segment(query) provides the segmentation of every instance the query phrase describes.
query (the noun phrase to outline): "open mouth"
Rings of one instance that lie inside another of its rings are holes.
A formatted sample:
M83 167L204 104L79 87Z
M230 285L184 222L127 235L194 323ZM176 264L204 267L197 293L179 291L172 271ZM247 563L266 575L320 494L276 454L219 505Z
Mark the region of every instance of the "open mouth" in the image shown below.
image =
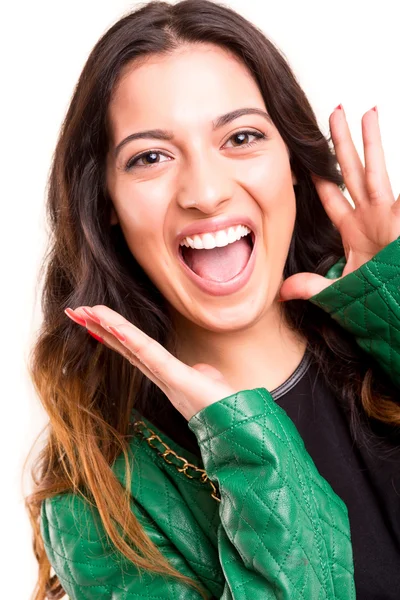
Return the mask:
M196 249L184 246L179 246L179 251L183 261L193 273L205 280L217 282L221 283L230 281L239 275L246 267L251 257L255 241L255 235L251 230L248 234L243 236L238 240L219 247L218 246L210 249Z

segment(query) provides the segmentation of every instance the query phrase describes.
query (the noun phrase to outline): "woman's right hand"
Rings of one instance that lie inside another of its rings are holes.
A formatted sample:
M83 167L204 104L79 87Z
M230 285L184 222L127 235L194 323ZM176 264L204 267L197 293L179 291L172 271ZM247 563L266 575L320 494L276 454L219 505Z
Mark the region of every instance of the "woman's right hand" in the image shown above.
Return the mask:
M97 305L93 307L79 307L74 310L69 308L64 312L75 322L86 326L89 331L101 337L103 342L109 347L117 351L133 365L138 368L161 389L178 411L189 421L191 417L204 408L239 391L232 388L227 382L221 372L210 365L203 363L199 363L191 367L185 364L175 357L160 344L148 336L118 313L104 305Z

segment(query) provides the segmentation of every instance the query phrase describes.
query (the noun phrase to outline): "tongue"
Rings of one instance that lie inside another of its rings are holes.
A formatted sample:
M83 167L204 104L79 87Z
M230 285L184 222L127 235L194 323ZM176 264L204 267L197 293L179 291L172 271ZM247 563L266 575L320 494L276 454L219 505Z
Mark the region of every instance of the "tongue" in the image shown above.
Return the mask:
M183 256L186 263L196 274L205 279L222 282L227 281L235 276L244 268L248 261L251 253L251 248L249 242L245 239L250 236L246 236L235 242L223 247L216 247L212 249L194 249L183 246Z

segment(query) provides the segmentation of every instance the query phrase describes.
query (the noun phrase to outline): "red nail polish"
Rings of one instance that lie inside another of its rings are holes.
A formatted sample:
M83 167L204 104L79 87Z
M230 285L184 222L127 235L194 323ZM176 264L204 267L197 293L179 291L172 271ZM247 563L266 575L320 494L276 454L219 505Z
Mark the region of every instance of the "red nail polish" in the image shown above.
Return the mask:
M340 104L334 109L336 110L340 109L341 110L342 109L342 105Z
M64 310L64 311L73 321L82 326L86 327L87 325L85 320L77 315L69 308L68 308Z
M103 338L88 330L88 333L94 338L98 341L102 343L104 343L104 339Z
M101 324L101 320L95 315L91 309L88 309L84 307L81 309L94 321L99 324Z
M373 107L373 109L376 113L377 111L377 106Z

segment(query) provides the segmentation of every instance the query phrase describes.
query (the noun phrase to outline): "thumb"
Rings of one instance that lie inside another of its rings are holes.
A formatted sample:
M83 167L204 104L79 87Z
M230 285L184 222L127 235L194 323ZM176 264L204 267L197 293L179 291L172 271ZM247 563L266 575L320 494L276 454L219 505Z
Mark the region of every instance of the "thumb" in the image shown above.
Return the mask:
M280 299L284 301L295 299L303 299L307 300L328 287L341 278L329 279L320 275L304 272L306 273L298 273L287 278L283 283L280 289Z

